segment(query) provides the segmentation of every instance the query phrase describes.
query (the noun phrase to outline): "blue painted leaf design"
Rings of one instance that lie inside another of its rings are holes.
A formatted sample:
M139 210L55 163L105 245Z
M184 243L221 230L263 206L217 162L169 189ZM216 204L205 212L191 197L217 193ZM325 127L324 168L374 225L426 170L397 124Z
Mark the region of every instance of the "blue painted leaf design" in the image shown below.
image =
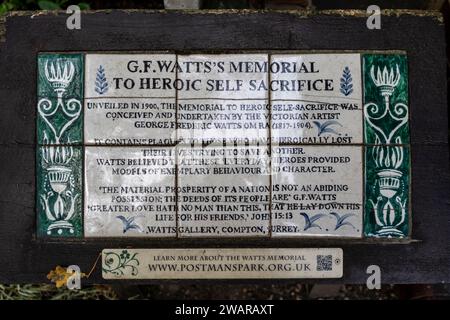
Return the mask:
M303 231L305 231L311 228L317 228L322 229L322 227L314 222L325 216L326 215L321 213L311 216L310 216L304 212L300 212L300 214L305 220L305 225Z
M136 217L131 217L127 218L121 215L119 215L115 217L123 222L123 233L125 233L129 230L131 229L135 229L141 231L142 233L142 231L141 227L134 222L135 218Z
M97 71L95 83L95 91L99 94L101 95L106 93L108 91L109 87L106 77L104 66L100 65Z
M333 129L329 128L324 128L326 129L323 129L322 133L330 133L334 134L339 135L339 133Z
M317 127L318 131L318 136L320 136L325 133L332 133L337 135L341 135L339 133L332 128L330 128L330 126L337 125L342 127L342 126L338 121L334 120L329 120L322 123L321 123L318 121L313 121L313 124Z
M333 215L336 219L336 225L334 230L338 230L340 228L344 226L348 226L354 228L352 229L356 229L354 225L351 223L344 220L349 220L347 219L351 217L356 215L351 213L345 214L344 213L341 217L338 213L334 212L330 212L330 215Z
M342 78L341 76L340 83L340 91L343 95L347 96L351 94L353 91L353 86L352 81L353 81L350 69L346 66L343 71Z
M318 121L313 121L313 123L320 131L321 127L321 123Z
M334 120L327 120L329 121L325 121L322 125L322 127L324 127L325 128L330 126L331 125L337 125L341 126L341 125L338 121Z

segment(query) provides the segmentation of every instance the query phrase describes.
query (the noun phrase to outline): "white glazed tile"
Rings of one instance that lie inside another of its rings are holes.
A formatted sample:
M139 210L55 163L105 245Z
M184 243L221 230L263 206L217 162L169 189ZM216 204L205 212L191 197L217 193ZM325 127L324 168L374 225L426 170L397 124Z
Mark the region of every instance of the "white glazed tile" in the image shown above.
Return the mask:
M327 54L299 54L271 55L271 75L272 139L276 142L292 144L302 143L339 144L362 143L362 99L360 54L346 54L331 53Z
M118 97L137 97L172 98L176 96L174 84L176 77L176 56L173 54L86 54L85 61L85 98Z
M268 232L270 216L270 165L268 159L266 146L260 147L253 146L247 147L221 147L207 146L203 148L193 148L178 146L177 150L178 174L178 205L179 237L254 237L269 236Z
M179 90L178 95L178 99L268 99L267 83L268 79L268 54L194 54L192 55L178 55L178 62L180 69L178 73L178 79L184 83L184 87Z
M95 99L85 99L84 118L84 143L99 145L164 145L173 143L176 139L175 124L176 105L175 98L158 99L146 98L99 98Z
M272 148L272 185L272 235L285 237L296 236L322 236L361 237L363 204L363 189L362 148L357 146L287 146Z
M268 139L268 118L269 114L267 101L255 100L246 100L242 101L234 100L184 100L178 102L178 139L185 143L197 143L203 141L213 141L217 143L228 142L249 143L254 144L258 142L263 143L267 143Z
M174 148L122 147L85 147L85 181L84 228L86 237L176 237L175 182Z

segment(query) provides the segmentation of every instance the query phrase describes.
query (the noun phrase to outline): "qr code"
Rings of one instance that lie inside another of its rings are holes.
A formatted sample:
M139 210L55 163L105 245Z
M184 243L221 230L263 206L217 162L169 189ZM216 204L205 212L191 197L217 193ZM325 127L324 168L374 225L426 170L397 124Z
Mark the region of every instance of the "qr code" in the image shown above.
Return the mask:
M317 271L332 271L332 255L317 255Z

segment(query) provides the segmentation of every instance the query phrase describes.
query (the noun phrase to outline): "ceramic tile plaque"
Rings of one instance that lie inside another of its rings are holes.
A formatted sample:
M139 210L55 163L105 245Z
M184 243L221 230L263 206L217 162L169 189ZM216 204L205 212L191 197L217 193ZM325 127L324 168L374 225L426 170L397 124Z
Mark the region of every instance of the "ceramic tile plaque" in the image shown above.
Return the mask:
M37 201L38 235L54 237L101 238L270 238L272 242L282 238L409 238L412 223L410 205L410 156L407 55L401 52L301 52L256 52L224 54L153 52L125 53L80 52L76 53L42 53L38 55L37 122Z
M309 54L297 55L291 54L285 55L273 54L271 62L271 100L272 122L272 137L277 143L298 144L359 144L363 142L361 62L359 54L343 54L323 55Z
M158 145L170 144L174 141L176 106L175 101L176 93L175 84L176 70L175 65L176 59L175 55L113 54L87 54L86 59L86 71L85 82L86 92L84 105L85 115L85 143L99 145Z
M325 148L318 146L282 146L272 149L272 164L273 168L272 183L272 226L273 236L293 236L298 235L311 236L315 235L349 237L361 237L362 227L363 197L362 150L361 146L332 146Z
M102 275L104 279L232 279L291 278L341 278L343 274L343 250L338 248L315 248L293 249L280 248L236 249L223 248L219 249L173 249L169 251L165 249L103 249L102 254Z
M180 146L178 154L178 198L179 232L180 237L204 236L208 237L223 236L233 237L238 236L247 237L268 236L270 232L269 228L270 220L270 167L267 146L212 147L192 148L188 146Z
M184 143L208 141L220 142L238 140L255 144L259 142L267 143L269 132L269 91L267 87L269 74L267 54L247 54L245 55L195 55L179 56L180 71L178 77L183 86L178 94L178 121L179 137Z
M84 208L86 237L129 236L168 237L176 235L175 198L175 148L147 147L86 147L85 154L85 172L95 172L95 175L85 175L85 195Z

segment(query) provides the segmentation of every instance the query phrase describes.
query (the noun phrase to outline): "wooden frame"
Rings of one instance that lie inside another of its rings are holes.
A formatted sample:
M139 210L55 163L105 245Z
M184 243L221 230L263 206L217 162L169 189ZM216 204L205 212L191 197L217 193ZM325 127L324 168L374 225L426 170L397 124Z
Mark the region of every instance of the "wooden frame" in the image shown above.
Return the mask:
M366 283L368 265L379 265L382 272L382 283L427 283L450 282L450 204L449 197L450 177L446 80L446 60L444 28L440 15L421 12L394 11L382 12L382 30L367 30L365 12L321 12L221 11L173 12L159 11L100 11L83 13L81 19L82 30L70 30L66 28L67 15L63 13L24 13L8 15L0 26L0 103L2 114L0 121L0 283L47 282L46 274L57 266L79 265L83 272L89 272L103 248L138 247L147 248L206 247L341 247L344 251L344 278L309 282L319 283ZM318 50L404 50L408 53L410 91L412 182L412 241L393 242L376 240L352 241L348 240L262 239L170 239L165 240L139 239L106 240L102 239L63 240L41 239L36 237L35 182L36 122L36 58L39 51L145 51L169 50L182 53L193 51ZM102 282L100 261L91 277L83 280L84 284ZM7 31L1 35L2 27Z

